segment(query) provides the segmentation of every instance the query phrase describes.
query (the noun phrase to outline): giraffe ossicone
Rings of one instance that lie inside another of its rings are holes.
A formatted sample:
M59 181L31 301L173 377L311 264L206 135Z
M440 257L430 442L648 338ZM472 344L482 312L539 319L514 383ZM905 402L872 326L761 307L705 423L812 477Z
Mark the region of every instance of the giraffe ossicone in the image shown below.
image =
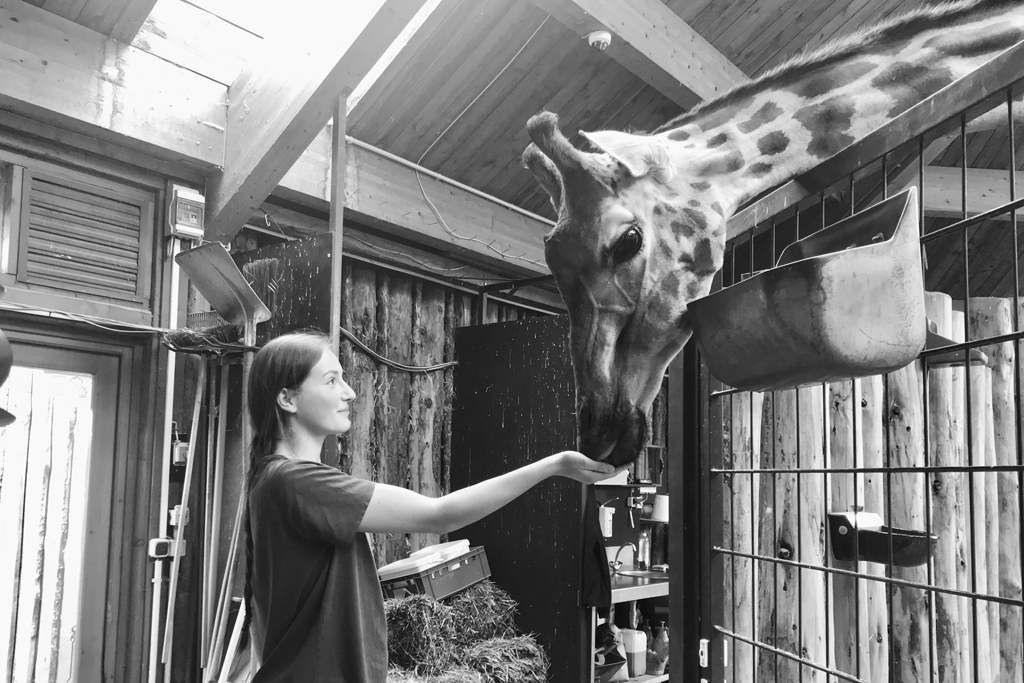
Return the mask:
M559 219L545 239L545 256L570 315L570 348L576 377L580 449L591 457L621 464L634 460L648 439L648 414L667 367L692 334L686 303L707 294L723 259L727 220L743 202L813 167L917 103L1024 40L1024 0L966 0L915 10L804 55L683 115L650 134L604 131L581 133L597 152L578 150L560 131L555 113L538 113L526 124L532 142L522 159L549 195Z

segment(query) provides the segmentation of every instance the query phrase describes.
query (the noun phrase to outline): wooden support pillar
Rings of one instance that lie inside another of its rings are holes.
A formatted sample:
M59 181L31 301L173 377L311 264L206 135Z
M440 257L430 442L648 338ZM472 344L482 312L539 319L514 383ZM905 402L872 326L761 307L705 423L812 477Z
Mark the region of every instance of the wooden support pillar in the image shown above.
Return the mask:
M329 328L327 332L330 338L331 349L335 355L340 355L340 333L343 299L343 225L347 160L347 149L345 138L347 115L347 96L341 95L335 102L332 130L332 148L329 226L331 238L330 259L330 297ZM325 441L324 461L331 466L340 467L341 461L339 439L332 438Z
M870 680L859 667L859 650L867 643L866 615L860 608L858 578L835 574L832 578L832 610L835 626L835 665L838 670ZM854 424L855 406L854 380L845 380L828 385L829 397L830 437L829 443L830 459L828 466L835 469L852 468L859 464L856 457L860 449ZM856 475L836 472L831 475L829 511L834 512L845 512L856 506L864 507L863 493L858 489L860 483ZM857 571L858 562L830 559L833 567L850 571Z
M996 464L1002 466L1017 466L1017 447L1016 398L1014 371L1015 361L1013 343L1001 343L980 348L989 358L989 364L992 369L993 431ZM1019 600L1021 596L1021 579L1019 478L1015 472L997 473L998 527L998 578L996 584L989 584L989 592L1008 598ZM1022 629L1020 608L1008 605L992 606L999 614L998 634L1000 657L999 676L993 668L993 679L1002 681L1019 680L1022 674L1021 655ZM977 339L1009 333L1013 330L1013 305L1011 299L987 298L971 299L971 332Z
M731 396L731 434L732 460L734 469L757 469L760 450L762 393L741 392ZM753 474L734 474L731 481L732 497L732 549L742 553L755 553L755 541L760 523L759 487ZM735 614L732 625L735 632L750 639L756 639L754 620L755 589L753 581L755 561L737 556L733 561L732 591L734 607L730 612ZM753 679L755 675L753 646L737 641L732 646L731 680L738 682Z
M956 395L963 385L963 369L947 366L929 365L928 370L929 464L939 467L961 468L964 464L962 417L959 413L964 401ZM962 504L961 474L956 472L935 472L928 476L931 493L931 532L938 537L933 553L934 583L941 588L958 589L958 574L960 541L957 522L963 513ZM960 598L946 593L935 593L935 667L940 683L959 683L962 679L960 664L961 649L967 644L962 642L960 626ZM926 310L929 321L936 323L938 333L948 338L952 336L954 324L951 298L946 293L926 292Z
M861 594L862 608L866 616L867 643L862 643L860 671L862 680L889 681L889 617L887 605L887 588L884 582L866 580L861 583ZM861 411L862 456L863 467L867 469L884 467L885 462L883 416L885 408L883 378L879 375L857 380L859 395L859 407ZM885 477L877 472L864 474L864 489L863 504L865 511L884 514L886 509L885 498ZM866 573L880 577L885 577L885 566L877 563L863 563Z
M825 581L823 572L782 564L771 566L764 562L759 577L758 605L759 635L761 641L814 662L825 663ZM790 473L776 473L770 476L761 475L761 509L774 509L773 519L762 518L760 553L821 567L824 563L821 533L823 518L824 483L821 476ZM770 400L766 395L761 456L761 468L822 468L824 461L822 446L822 391L819 386L804 389L774 392L771 396L771 413L766 412ZM803 681L820 680L821 673L790 658L761 653L756 680Z
M929 594L925 589L901 585L890 585L892 621L892 668L889 679L894 683L912 683L930 679L929 662ZM885 422L889 432L889 456L886 466L897 468L916 468L924 465L924 437L921 364L916 362L888 375L888 396ZM893 528L924 530L926 525L925 508L925 475L917 472L889 474L886 504L881 514ZM892 567L892 578L923 585L927 585L928 575L926 566L912 567Z

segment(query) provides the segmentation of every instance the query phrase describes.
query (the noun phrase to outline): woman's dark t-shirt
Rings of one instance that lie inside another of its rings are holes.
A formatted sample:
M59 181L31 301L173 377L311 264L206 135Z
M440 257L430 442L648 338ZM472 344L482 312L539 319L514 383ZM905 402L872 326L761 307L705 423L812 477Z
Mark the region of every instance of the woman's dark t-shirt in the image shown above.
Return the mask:
M259 459L249 492L253 545L252 596L253 619L251 631L260 667L252 683L288 682L317 683L385 683L387 670L386 628L381 590L366 535L357 531L373 492L374 483L350 476L327 465L275 455Z

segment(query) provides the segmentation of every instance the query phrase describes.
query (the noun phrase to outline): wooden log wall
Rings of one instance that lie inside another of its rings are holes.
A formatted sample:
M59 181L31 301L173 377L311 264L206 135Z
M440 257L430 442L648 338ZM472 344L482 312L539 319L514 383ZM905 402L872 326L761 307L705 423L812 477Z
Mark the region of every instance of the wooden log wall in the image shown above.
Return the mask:
M1022 674L1021 608L987 600L987 596L1021 600L1021 504L1019 472L986 472L985 466L1017 467L1018 394L1013 342L983 346L969 367L964 361L918 361L890 375L835 382L824 387L759 394L743 392L712 398L722 404L711 412L721 433L711 435L725 471L711 482L722 489L722 546L759 559L728 555L711 565L723 571L721 598L712 601L715 624L766 645L867 681L982 681L1019 680ZM886 563L837 561L828 544L826 512L847 511L855 506L877 514L894 529L928 530L937 537L928 563L912 567L888 567ZM955 341L978 340L1010 333L1014 325L1011 299L972 297L965 323L964 304L944 294L928 293L926 310L938 333ZM724 680L767 682L835 679L798 661L736 640L729 644L730 664ZM857 576L831 574L791 563L856 572ZM800 474L756 471L789 468L818 470ZM906 584L977 594L977 599Z
M347 377L358 397L353 406L352 430L341 438L341 468L355 475L432 495L442 495L450 490L452 369L422 374L389 369L342 338L341 358ZM359 261L348 260L343 263L342 325L383 357L405 364L424 366L453 360L455 329L477 323L474 311L477 295ZM377 534L371 542L379 565L407 557L409 553L440 541L435 534ZM487 314L493 323L537 315L534 311L490 300Z
M433 497L450 491L452 368L427 374L402 372L382 365L342 337L339 354L347 379L359 398L353 403L351 431L325 449L326 462L362 478L405 487ZM219 382L209 401L222 418L208 429L190 424L199 356L184 356L180 366L186 368L177 384L184 389L174 416L183 433L195 433L200 458L194 481L214 480L213 453L220 452L215 484L193 485L189 505L194 516L187 529L187 547L200 549L185 556L179 580L179 607L176 611L174 677L191 680L218 674L214 669L200 670L209 653L199 650L208 637L210 585L218 588L229 567L228 557L248 446L240 441L241 365L229 358L214 369ZM478 294L351 258L344 258L341 325L380 355L406 365L425 366L453 360L455 329L478 323ZM257 344L293 330L330 331L330 233L259 247L242 236L235 240L233 257L240 268L259 259L276 259L278 278L273 292L257 292L272 309L274 317L257 327ZM406 557L409 552L442 540L431 534L372 535L371 543L378 566ZM537 311L489 298L486 320L497 323L541 314ZM209 311L209 304L191 287L187 307L188 314ZM236 558L232 596L242 595L243 564ZM215 508L204 490L221 491ZM211 554L210 567L202 567L203 548ZM210 525L218 523L219 535L212 532Z
M348 381L358 396L353 405L351 430L339 440L338 459L331 463L356 476L412 489L427 495L441 495L449 490L452 369L428 373L408 373L380 364L342 336L339 355ZM427 366L454 359L454 330L477 322L479 295L359 260L344 259L341 325L380 355L405 365ZM280 275L274 319L259 327L261 341L295 329L328 329L329 270L327 260L329 234L317 237L251 251L239 258L244 262L262 258L278 258ZM408 553L439 541L438 535L422 534L375 535L371 543L379 565L406 557ZM540 314L535 311L488 298L486 322L502 322Z

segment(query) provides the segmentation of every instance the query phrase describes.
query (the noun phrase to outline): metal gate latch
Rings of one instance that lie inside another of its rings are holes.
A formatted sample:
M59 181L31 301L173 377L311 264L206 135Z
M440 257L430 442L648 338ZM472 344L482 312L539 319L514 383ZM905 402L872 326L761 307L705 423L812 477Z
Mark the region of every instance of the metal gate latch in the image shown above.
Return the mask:
M708 668L709 664L708 659L709 640L705 639L700 639L699 644L699 666L702 668Z

